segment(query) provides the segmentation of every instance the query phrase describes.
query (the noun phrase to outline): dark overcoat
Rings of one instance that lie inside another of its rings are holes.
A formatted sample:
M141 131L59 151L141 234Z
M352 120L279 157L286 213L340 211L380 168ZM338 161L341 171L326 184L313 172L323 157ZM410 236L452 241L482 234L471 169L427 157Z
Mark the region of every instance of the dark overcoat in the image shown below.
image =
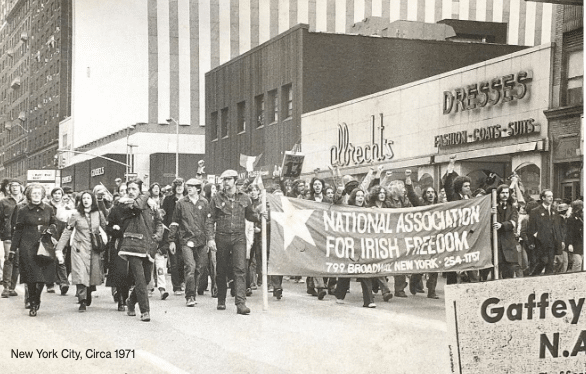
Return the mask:
M18 206L15 228L12 239L11 247L11 251L19 250L19 257L20 279L20 283L54 283L56 272L55 260L49 261L40 259L36 256L41 236L46 230L55 233L55 215L52 207L44 203L37 205L31 203L27 203Z

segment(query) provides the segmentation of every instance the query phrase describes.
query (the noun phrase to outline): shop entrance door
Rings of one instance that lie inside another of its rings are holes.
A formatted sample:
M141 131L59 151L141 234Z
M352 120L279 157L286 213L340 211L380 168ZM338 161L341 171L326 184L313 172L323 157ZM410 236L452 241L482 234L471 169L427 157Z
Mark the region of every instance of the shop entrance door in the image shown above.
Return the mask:
M579 198L580 196L580 192L581 190L579 181L564 181L561 185L562 196L560 197L564 200L568 200L573 201Z

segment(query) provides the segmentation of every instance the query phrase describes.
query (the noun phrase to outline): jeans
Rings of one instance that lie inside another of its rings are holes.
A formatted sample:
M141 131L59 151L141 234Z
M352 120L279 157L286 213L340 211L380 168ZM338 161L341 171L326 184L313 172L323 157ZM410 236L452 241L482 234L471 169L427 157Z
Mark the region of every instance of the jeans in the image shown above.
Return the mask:
M224 303L226 298L227 288L227 278L229 277L234 280L235 300L235 305L245 304L246 298L245 292L246 286L246 268L247 264L246 257L246 241L244 232L231 234L216 233L215 239L217 247L217 275L218 297L218 303Z
M361 284L362 289L363 301L363 305L366 306L374 302L374 296L372 290L372 283L373 279L367 278L361 278L357 280L359 280ZM338 278L338 279L334 293L336 298L343 301L350 286L351 278Z
M395 275L394 278L394 289L395 293L400 292L404 292L405 287L407 286L406 275Z
M182 289L182 284L185 280L184 273L184 263L182 254L177 251L174 255L169 252L169 268L171 276L171 279L173 287L173 291L178 291ZM177 240L176 244L176 248L181 248L181 246Z
M159 253L156 253L154 258L155 262L154 264L156 277L156 287L159 289L166 289L166 283L165 272L167 265L167 258Z
M545 274L553 274L554 272L554 257L552 256L546 255L536 256L536 265L532 273L532 275L541 275L542 272L545 268Z
M198 289L200 278L204 271L203 270L206 265L207 259L206 246L204 245L196 247L189 247L185 244L182 248L182 254L185 266L185 272L184 270L186 287L185 294L186 300L191 297L196 298L196 290Z
M579 254L571 253L570 252L570 256L572 257L572 268L567 270L573 272L578 272L582 270L582 266L583 256Z
M10 239L3 242L5 255L4 259L3 274L3 284L5 289L14 290L16 286L19 274L19 252L17 248L13 261L9 261L9 255L11 243Z
M65 264L66 263L60 264L56 261L56 272L57 282L61 287L65 286L69 286L68 275L67 268Z
M564 273L567 271L568 267L568 252L564 251L563 251L561 255L556 255L554 259L554 273L558 274L559 273Z
M82 284L77 284L76 287L76 293L79 302L88 300L88 294L96 290L96 286L92 286L88 287Z
M272 284L273 289L282 289L282 284L283 276L281 275L271 275L269 278L269 279Z
M435 295L438 277L438 273L428 273L428 278L426 282L426 286L428 290L428 296ZM410 290L412 294L414 289L416 291L417 288L422 279L423 273L417 273L411 275L410 282Z
M130 304L134 305L138 302L141 313L145 313L150 311L147 289L147 284L150 283L153 265L147 257L129 256L128 257L129 266L135 283L135 286L129 296Z

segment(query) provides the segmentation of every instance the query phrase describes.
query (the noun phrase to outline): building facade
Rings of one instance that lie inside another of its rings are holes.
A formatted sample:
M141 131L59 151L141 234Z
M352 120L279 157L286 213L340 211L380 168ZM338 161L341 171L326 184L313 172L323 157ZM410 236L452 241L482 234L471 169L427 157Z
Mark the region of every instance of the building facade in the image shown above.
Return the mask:
M583 39L583 6L564 5L557 8L556 18L554 59L552 99L552 106L545 113L549 122L551 146L551 177L552 182L551 187L556 197L571 201L583 197L584 184L583 169L584 148L583 105L584 46Z
M393 21L397 20L435 22L446 19L508 23L507 43L529 46L549 42L552 37L554 5L513 0L480 0L468 1L446 0L229 0L124 0L83 1L65 0L0 0L0 14L4 15L0 44L4 46L15 44L17 29L28 33L28 43L22 43L28 70L22 75L20 88L16 89L8 78L13 75L18 64L4 52L0 58L6 60L0 73L5 76L0 90L6 92L2 115L0 176L23 176L29 168L50 168L56 149L71 151L83 149L90 143L108 138L136 122L162 128L156 132L174 134L173 126L165 126L170 116L181 124L180 134L197 136L205 122L205 73L214 68L258 46L300 23L308 23L311 32L346 33L353 24L369 17L379 17ZM62 167L86 160L67 152L58 155ZM19 124L30 130L27 137L19 133ZM25 112L25 121L11 122L19 118L21 112ZM123 144L115 153L125 154ZM190 148L182 149L181 154L190 154ZM150 155L144 154L138 158L148 159ZM142 145L134 150L140 154ZM23 19L22 25L15 19Z
M300 128L301 116L305 113L360 97L519 50L525 47L477 43L458 43L446 41L372 37L368 36L331 34L310 32L308 25L300 25L288 31L206 74L206 148L208 171L217 174L226 169L239 167L240 154L251 156L262 156L257 166L266 173L282 163L284 152L292 149L295 144L305 145Z
M551 95L553 48L551 43L492 59L320 110L302 115L301 121L302 145L305 156L303 172L306 177L312 176L316 168L321 169L320 176L327 178L331 176L327 167L338 167L343 175L363 176L371 166L382 165L385 170L393 171L393 178L404 179L404 169L411 169L419 183L439 188L451 156L456 158L456 172L471 177L473 189L494 187L515 172L521 176L527 197L537 197L542 186L550 186L548 123L544 113L551 105Z

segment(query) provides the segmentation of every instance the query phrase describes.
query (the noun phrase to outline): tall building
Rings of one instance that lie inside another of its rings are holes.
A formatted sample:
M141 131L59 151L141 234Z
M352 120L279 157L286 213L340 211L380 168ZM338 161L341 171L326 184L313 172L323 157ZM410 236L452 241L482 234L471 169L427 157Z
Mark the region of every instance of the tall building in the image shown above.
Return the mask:
M2 91L8 97L1 104L4 124L18 119L21 111L26 112L25 120L2 128L2 163L0 176L24 176L25 169L53 167L49 162L56 151L55 138L59 143L61 167L66 167L106 153L125 155L128 143L138 145L133 150L137 172L151 175L150 158L154 153L174 158L177 151L175 122L168 126L167 118L180 122L180 154L203 154L205 113L205 73L263 43L300 23L307 23L311 32L344 33L355 23L369 17L382 17L390 21L403 20L434 22L450 19L507 23L507 44L531 46L551 41L555 5L512 0L210 0L14 0L0 2L0 11L5 10L10 22L3 22L1 46L16 44L19 27L28 32L29 40L20 44L23 49L22 64L2 52ZM20 89L12 86L15 69L24 65L31 67L22 74ZM137 123L149 124L134 127L125 143L124 130ZM25 136L19 132L19 124L32 130ZM70 50L70 66L64 63ZM166 170L163 174L172 175L174 170ZM40 50L40 61L34 60ZM22 18L24 24L15 21Z
M30 54L30 33L32 0L21 0L13 3L11 8L6 8L5 21L1 30L2 47L0 59L1 73L0 71L1 92L0 113L1 117L0 136L2 140L2 153L0 160L4 167L3 176L23 178L28 167L28 157L31 128L25 119L29 111L30 91L29 80Z

